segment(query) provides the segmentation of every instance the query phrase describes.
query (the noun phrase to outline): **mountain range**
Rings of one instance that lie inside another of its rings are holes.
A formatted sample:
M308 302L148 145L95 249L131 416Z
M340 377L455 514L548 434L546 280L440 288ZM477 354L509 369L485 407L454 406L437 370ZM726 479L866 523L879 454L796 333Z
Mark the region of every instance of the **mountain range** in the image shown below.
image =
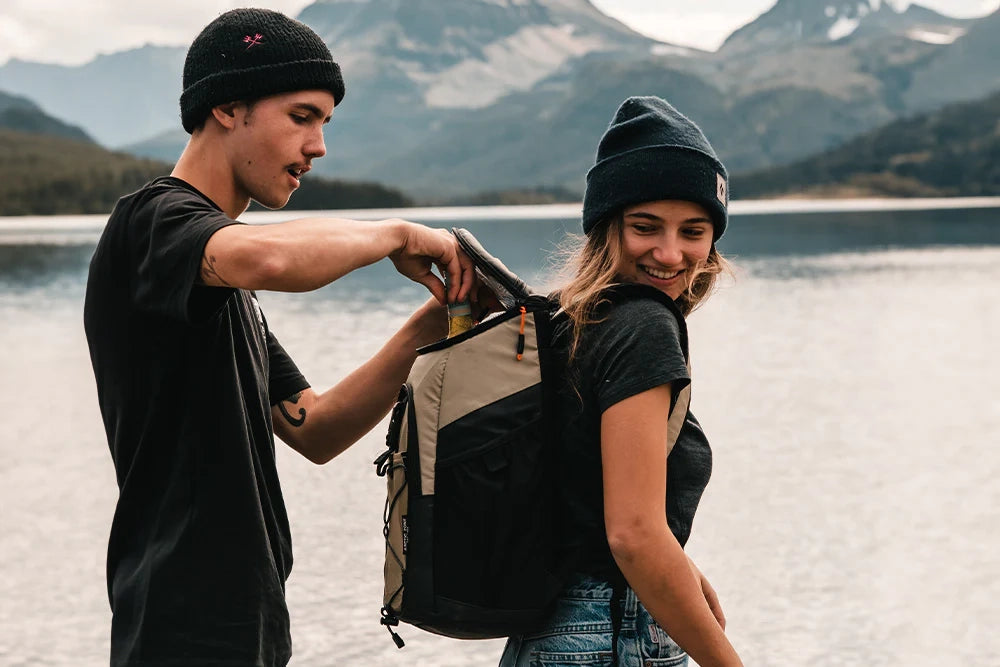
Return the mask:
M6 94L0 90L0 129L10 130L62 137L89 143L93 143L91 138L79 127L65 123L44 113L39 106L27 98Z
M1000 11L977 20L952 19L922 7L881 0L778 0L772 8L734 33L713 53L657 42L600 13L588 0L319 0L297 15L325 39L346 74L347 95L326 134L330 156L316 164L316 174L381 181L422 197L462 196L474 191L548 187L580 192L598 140L620 100L631 94L660 94L701 125L731 172L781 166L834 147L888 122L1000 90ZM177 108L184 47L148 47L102 56L78 68L13 61L0 68L0 90L32 99L51 115L82 127L101 144L168 161L176 159L185 142Z
M900 120L856 138L837 148L790 165L733 176L741 198L785 196L823 196L886 197L996 196L1000 195L1000 100L998 91L982 100L959 103L931 112Z

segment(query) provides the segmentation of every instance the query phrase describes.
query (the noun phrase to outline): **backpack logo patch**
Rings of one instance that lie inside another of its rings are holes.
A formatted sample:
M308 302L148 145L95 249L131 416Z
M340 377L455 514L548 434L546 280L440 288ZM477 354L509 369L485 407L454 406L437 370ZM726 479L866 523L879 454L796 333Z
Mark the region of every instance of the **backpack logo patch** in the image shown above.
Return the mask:
M406 555L408 548L408 525L407 516L404 514L401 518L402 548L403 555Z

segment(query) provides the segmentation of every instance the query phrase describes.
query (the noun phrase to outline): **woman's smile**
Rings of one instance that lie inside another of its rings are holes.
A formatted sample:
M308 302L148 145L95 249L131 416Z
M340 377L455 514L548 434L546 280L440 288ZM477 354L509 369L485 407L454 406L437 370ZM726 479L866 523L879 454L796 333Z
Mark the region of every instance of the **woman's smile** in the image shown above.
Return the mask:
M652 277L658 280L665 281L669 281L678 277L684 273L684 269L673 271L668 271L656 269L644 264L638 264L639 268Z

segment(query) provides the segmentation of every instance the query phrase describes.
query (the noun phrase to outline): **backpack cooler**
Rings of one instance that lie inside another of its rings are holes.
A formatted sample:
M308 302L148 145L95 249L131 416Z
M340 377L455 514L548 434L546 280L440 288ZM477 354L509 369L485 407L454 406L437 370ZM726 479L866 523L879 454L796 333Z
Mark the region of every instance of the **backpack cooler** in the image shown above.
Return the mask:
M399 648L404 642L392 628L402 621L436 634L465 639L495 638L521 634L536 628L561 589L571 563L558 561L555 489L560 476L555 456L559 435L554 403L563 371L550 346L552 322L559 304L533 291L489 253L464 229L453 229L459 243L474 262L480 279L495 293L505 309L459 335L421 348L392 411L385 450L375 462L378 474L388 480L383 532L386 546L382 622ZM674 443L687 412L688 388L681 392L670 419L670 444ZM685 321L669 298L646 286L646 293L669 305L679 317L686 356Z

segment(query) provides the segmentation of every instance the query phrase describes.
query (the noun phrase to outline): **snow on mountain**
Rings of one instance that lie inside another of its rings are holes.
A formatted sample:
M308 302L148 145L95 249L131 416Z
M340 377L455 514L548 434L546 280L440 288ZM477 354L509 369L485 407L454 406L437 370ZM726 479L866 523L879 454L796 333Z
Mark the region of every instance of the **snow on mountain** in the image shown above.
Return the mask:
M905 101L909 108L918 110L933 109L950 102L976 99L991 91L1000 90L1000 48L996 37L1000 32L1000 8L992 14L976 21L959 37L951 44L939 48L934 57L925 61L914 71L911 84L906 93Z
M485 106L514 90L526 90L558 69L570 59L601 49L602 41L594 35L574 36L575 27L568 24L561 26L527 26L511 35L485 46L483 50L483 59L468 59L440 72L413 72L410 77L425 85L425 101L429 107L457 107L472 108ZM488 2L501 2L504 0L484 0Z
M321 0L305 8L299 16L327 41L345 72L349 91L354 78L364 87L377 78L409 82L418 92L417 104L433 108L481 108L507 94L527 90L574 59L593 53L648 52L657 43L599 12L588 0Z
M721 47L720 52L746 52L799 43L823 44L867 36L897 36L934 44L948 43L958 37L969 21L947 17L916 4L901 0L778 0L774 6L755 20L732 34Z
M856 30L860 24L860 18L849 18L845 16L839 16L834 24L828 29L827 34L830 41L836 41L848 36Z
M936 31L924 29L912 29L905 34L912 40L938 45L951 44L966 33L966 29L955 27Z

